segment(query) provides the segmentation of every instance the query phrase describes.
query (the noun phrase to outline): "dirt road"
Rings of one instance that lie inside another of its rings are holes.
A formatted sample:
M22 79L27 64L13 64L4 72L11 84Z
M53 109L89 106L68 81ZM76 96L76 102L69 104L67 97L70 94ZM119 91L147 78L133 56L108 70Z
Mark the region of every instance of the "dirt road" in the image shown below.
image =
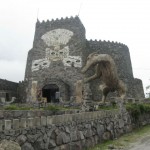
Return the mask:
M131 144L129 148L127 149L130 150L150 150L150 135L147 136L140 139L138 139L140 140L136 142Z

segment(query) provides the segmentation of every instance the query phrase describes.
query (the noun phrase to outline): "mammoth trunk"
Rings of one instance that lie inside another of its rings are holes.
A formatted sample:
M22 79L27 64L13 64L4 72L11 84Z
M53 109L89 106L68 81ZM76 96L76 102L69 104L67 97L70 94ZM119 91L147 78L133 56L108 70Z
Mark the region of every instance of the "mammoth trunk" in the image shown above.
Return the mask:
M87 62L85 66L82 68L81 73L86 73L88 71L90 67L95 65L95 62Z

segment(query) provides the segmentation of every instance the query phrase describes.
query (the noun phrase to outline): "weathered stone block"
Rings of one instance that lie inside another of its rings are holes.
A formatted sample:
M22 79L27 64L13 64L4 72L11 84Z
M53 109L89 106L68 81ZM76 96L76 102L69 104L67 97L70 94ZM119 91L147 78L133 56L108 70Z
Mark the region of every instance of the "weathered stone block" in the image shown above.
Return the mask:
M77 131L71 131L70 136L72 142L75 141L77 141Z
M22 128L26 128L27 124L26 118L21 118L20 121L20 127Z
M41 124L41 118L39 117L35 117L34 120L34 126L40 126Z
M28 118L27 121L28 127L33 127L34 125L34 119L32 118Z
M52 123L52 116L47 116L47 125L51 125Z
M72 122L72 118L71 114L65 114L64 121L65 123Z
M49 142L49 147L47 148L51 148L56 147L56 145L55 141L51 139Z
M82 131L78 131L77 134L77 139L79 140L83 140L84 138L83 132Z
M30 143L26 143L22 145L21 150L34 150L34 149Z
M0 120L0 131L4 130L3 129L3 122L4 121Z
M5 130L11 130L12 126L12 121L10 120L5 120Z
M0 150L21 150L21 148L18 143L17 143L13 141L7 140L3 140L2 142L1 140L0 146Z
M97 133L100 138L103 134L105 130L104 126L100 124L98 124L97 127Z
M119 128L123 128L124 126L124 120L123 119L119 119Z
M13 119L13 129L19 129L20 125L19 119Z
M104 132L102 139L103 137L103 140L110 140L111 136L111 133L107 131L108 132Z
M63 115L56 115L55 118L55 122L56 124L63 123L64 123L64 119Z
M47 124L47 118L45 116L41 116L41 124L42 126L46 126Z
M25 143L27 139L28 138L24 135L21 135L17 137L16 142L20 144L18 145L21 145Z

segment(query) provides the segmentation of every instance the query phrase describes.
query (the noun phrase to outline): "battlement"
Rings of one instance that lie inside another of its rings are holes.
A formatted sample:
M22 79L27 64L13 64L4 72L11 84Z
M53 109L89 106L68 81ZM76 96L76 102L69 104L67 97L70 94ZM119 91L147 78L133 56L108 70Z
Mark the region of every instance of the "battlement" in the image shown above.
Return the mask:
M58 30L56 31L57 33L55 34L63 34L60 32L64 32L61 30L68 30L72 32L73 32L73 34L76 40L76 42L82 43L82 45L85 41L85 29L81 21L78 16L73 17L71 16L70 18L66 17L67 18L59 18L61 19L56 18L54 21L54 19L45 21L44 20L40 22L38 19L36 25L34 40L33 45L33 47L38 47L38 43L42 43L38 41L42 40L41 37L45 34L51 31L54 32L52 31ZM65 40L65 37L64 38Z
M71 17L67 17L63 18L64 17L49 20L49 19L45 21L46 20L44 20L40 22L37 18L36 27L45 26L51 24L56 24L57 23L62 24L66 22L67 24L69 22L73 24L74 23L81 23L82 25L82 23L78 16L73 17L72 15Z
M89 45L94 45L92 46L97 45L102 45L100 44L111 46L118 47L119 46L125 49L128 49L127 45L124 44L119 42L113 41L108 41L110 40L106 41L104 40L100 40L94 39L96 40L94 40L91 39L86 41L89 42Z

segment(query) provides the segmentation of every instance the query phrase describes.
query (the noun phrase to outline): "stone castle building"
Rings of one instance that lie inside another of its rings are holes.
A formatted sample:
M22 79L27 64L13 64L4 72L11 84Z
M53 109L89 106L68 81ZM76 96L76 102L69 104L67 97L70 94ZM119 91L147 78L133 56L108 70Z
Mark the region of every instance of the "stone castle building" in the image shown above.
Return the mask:
M18 99L22 102L36 101L38 92L40 91L43 97L46 97L48 102L58 102L61 98L61 100L66 101L74 100L81 101L82 97L82 86L80 81L82 80L84 75L81 72L81 68L85 65L86 59L89 54L93 52L97 52L101 54L108 54L112 56L116 63L120 79L122 79L126 84L128 89L127 93L127 97L143 98L144 94L142 82L140 79L135 79L133 76L131 61L128 47L124 44L104 41L90 40L89 42L86 38L86 33L85 28L80 20L78 16L69 18L52 20L40 22L37 20L34 39L33 43L33 47L28 53L25 76L25 80L19 83L17 89L18 95ZM97 79L94 81L89 82L89 87L91 95L92 100L96 101L101 99L101 93L98 89L101 80ZM94 70L91 69L86 75L88 76L93 74ZM108 95L112 96L115 94L110 94Z
M119 43L110 42L102 41L88 41L86 38L86 32L84 27L78 16L64 19L57 20L59 19L44 22L40 22L37 20L34 39L33 48L28 52L28 56L26 68L25 79L27 82L27 101L36 101L37 97L37 91L41 89L42 96L47 98L48 102L56 102L58 96L64 101L68 101L72 99L78 99L82 91L81 87L80 82L83 78L83 74L81 74L81 69L84 65L86 61L88 55L93 52L97 52L101 54L108 54L112 56L116 63L119 75L119 76L126 84L128 89L127 96L140 98L144 97L142 82L140 79L135 79L133 76L132 67L131 63L129 50L127 46L123 44ZM100 99L101 95L100 91L98 89L100 82L98 78L97 80L89 83L89 87L91 91L92 95L92 99L96 101ZM93 74L93 70L90 70L87 75Z

